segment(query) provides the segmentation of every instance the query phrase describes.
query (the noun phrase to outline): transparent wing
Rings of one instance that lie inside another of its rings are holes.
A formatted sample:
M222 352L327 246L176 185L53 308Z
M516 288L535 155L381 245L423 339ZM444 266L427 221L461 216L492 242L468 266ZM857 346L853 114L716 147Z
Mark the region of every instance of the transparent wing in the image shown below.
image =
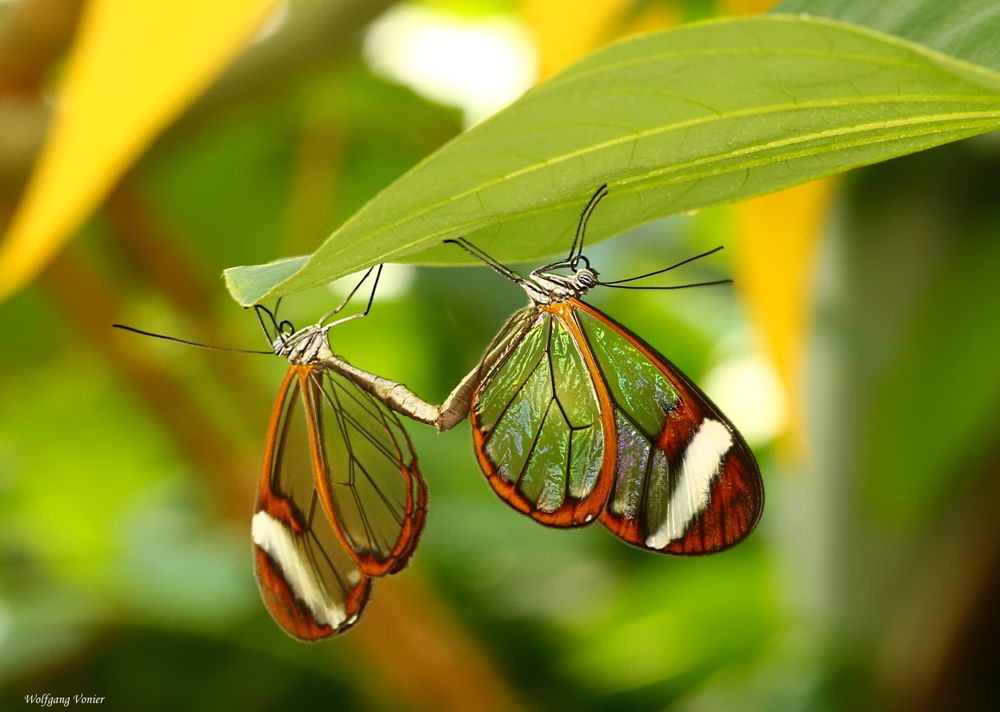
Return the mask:
M600 519L611 531L629 543L652 550L676 554L704 554L726 549L746 537L757 523L763 507L763 487L756 461L742 437L713 403L677 368L634 334L593 307L575 299L569 301L612 401L616 431L617 461L613 490Z
M309 433L307 425L298 366L288 370L277 397L268 433L263 468L252 525L256 576L263 601L276 622L290 635L301 640L312 641L345 631L356 621L369 596L370 581L344 547L329 521L317 493Z
M491 486L509 505L542 523L554 526L573 526L589 523L599 516L613 483L614 453L605 443L613 441L613 421L606 391L596 388L591 372L596 368L588 351L579 347L581 335L568 310L561 310L554 305L543 310L532 306L515 314L502 331L498 341L510 338L511 349L492 368L474 393L471 418L475 450L481 466Z
M404 567L417 545L426 514L426 487L417 468L417 459L405 430L396 415L375 398L344 377L329 370L306 366L300 367L308 384L306 406L316 427L317 487L322 501L343 543L366 574L377 576L398 571Z

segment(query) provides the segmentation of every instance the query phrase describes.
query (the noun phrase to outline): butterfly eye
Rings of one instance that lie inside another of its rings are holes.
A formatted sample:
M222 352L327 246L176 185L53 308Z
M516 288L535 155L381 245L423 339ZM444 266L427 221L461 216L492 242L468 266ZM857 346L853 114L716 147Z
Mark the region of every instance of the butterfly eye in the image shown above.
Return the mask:
M577 273L576 278L579 284L584 287L588 288L596 286L598 284L596 272L588 268L585 268Z

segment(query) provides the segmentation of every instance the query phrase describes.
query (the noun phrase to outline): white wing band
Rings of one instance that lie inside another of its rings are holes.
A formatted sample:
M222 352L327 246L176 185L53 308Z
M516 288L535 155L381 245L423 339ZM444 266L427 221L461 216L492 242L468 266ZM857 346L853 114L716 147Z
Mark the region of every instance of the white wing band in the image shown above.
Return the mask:
M647 548L660 549L683 537L693 520L704 511L710 499L712 482L719 473L726 454L733 445L733 437L729 429L719 421L705 419L685 449L678 483L669 500L665 519L658 528L646 541Z

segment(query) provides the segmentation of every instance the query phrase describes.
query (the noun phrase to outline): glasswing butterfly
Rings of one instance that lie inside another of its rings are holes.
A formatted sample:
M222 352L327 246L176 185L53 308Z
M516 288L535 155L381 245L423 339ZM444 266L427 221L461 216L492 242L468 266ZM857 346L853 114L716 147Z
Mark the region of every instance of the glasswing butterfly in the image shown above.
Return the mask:
M683 555L714 553L737 544L754 529L763 508L763 486L754 455L733 425L687 376L638 336L580 298L592 287L643 288L625 283L666 272L712 251L666 268L624 280L602 281L582 252L586 225L595 207L608 192L602 185L582 212L569 256L520 276L464 239L450 240L525 290L531 303L508 320L487 352L490 363L482 369L471 395L471 424L476 457L491 487L510 506L543 524L558 527L581 526L599 520L623 541L648 550Z
M419 471L412 444L398 417L369 392L382 379L352 366L331 351L327 334L333 327L369 314L382 266L378 267L365 311L326 323L344 308L375 268L369 269L344 301L315 324L298 330L262 306L254 307L271 349L267 352L287 359L290 365L280 386L271 415L251 529L257 582L263 601L274 619L290 636L312 642L347 630L357 621L368 599L372 578L401 571L416 548L426 517L427 489ZM205 345L115 325L132 331L200 346Z
M287 321L277 322L271 313L257 306L257 312L275 354L288 359L290 366L279 389L270 422L252 527L257 579L264 602L276 621L292 636L313 641L346 630L357 620L369 594L371 578L401 571L415 549L425 521L427 493L410 440L396 415L352 379L360 372L351 368L345 377L344 361L331 352L327 336L331 328L368 314L375 287L364 312L323 324L343 308L370 273L370 269L341 306L313 325L296 331ZM261 315L269 315L275 334L270 334Z

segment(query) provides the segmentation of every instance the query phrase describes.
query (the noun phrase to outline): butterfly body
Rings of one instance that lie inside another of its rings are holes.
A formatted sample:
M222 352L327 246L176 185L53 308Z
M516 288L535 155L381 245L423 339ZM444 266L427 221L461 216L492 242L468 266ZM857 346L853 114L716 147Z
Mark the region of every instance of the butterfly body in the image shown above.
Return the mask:
M329 326L311 325L293 333L289 336L279 333L271 343L271 347L275 355L287 359L292 365L310 365L321 369L323 363L328 359L336 358L329 347L328 336Z

